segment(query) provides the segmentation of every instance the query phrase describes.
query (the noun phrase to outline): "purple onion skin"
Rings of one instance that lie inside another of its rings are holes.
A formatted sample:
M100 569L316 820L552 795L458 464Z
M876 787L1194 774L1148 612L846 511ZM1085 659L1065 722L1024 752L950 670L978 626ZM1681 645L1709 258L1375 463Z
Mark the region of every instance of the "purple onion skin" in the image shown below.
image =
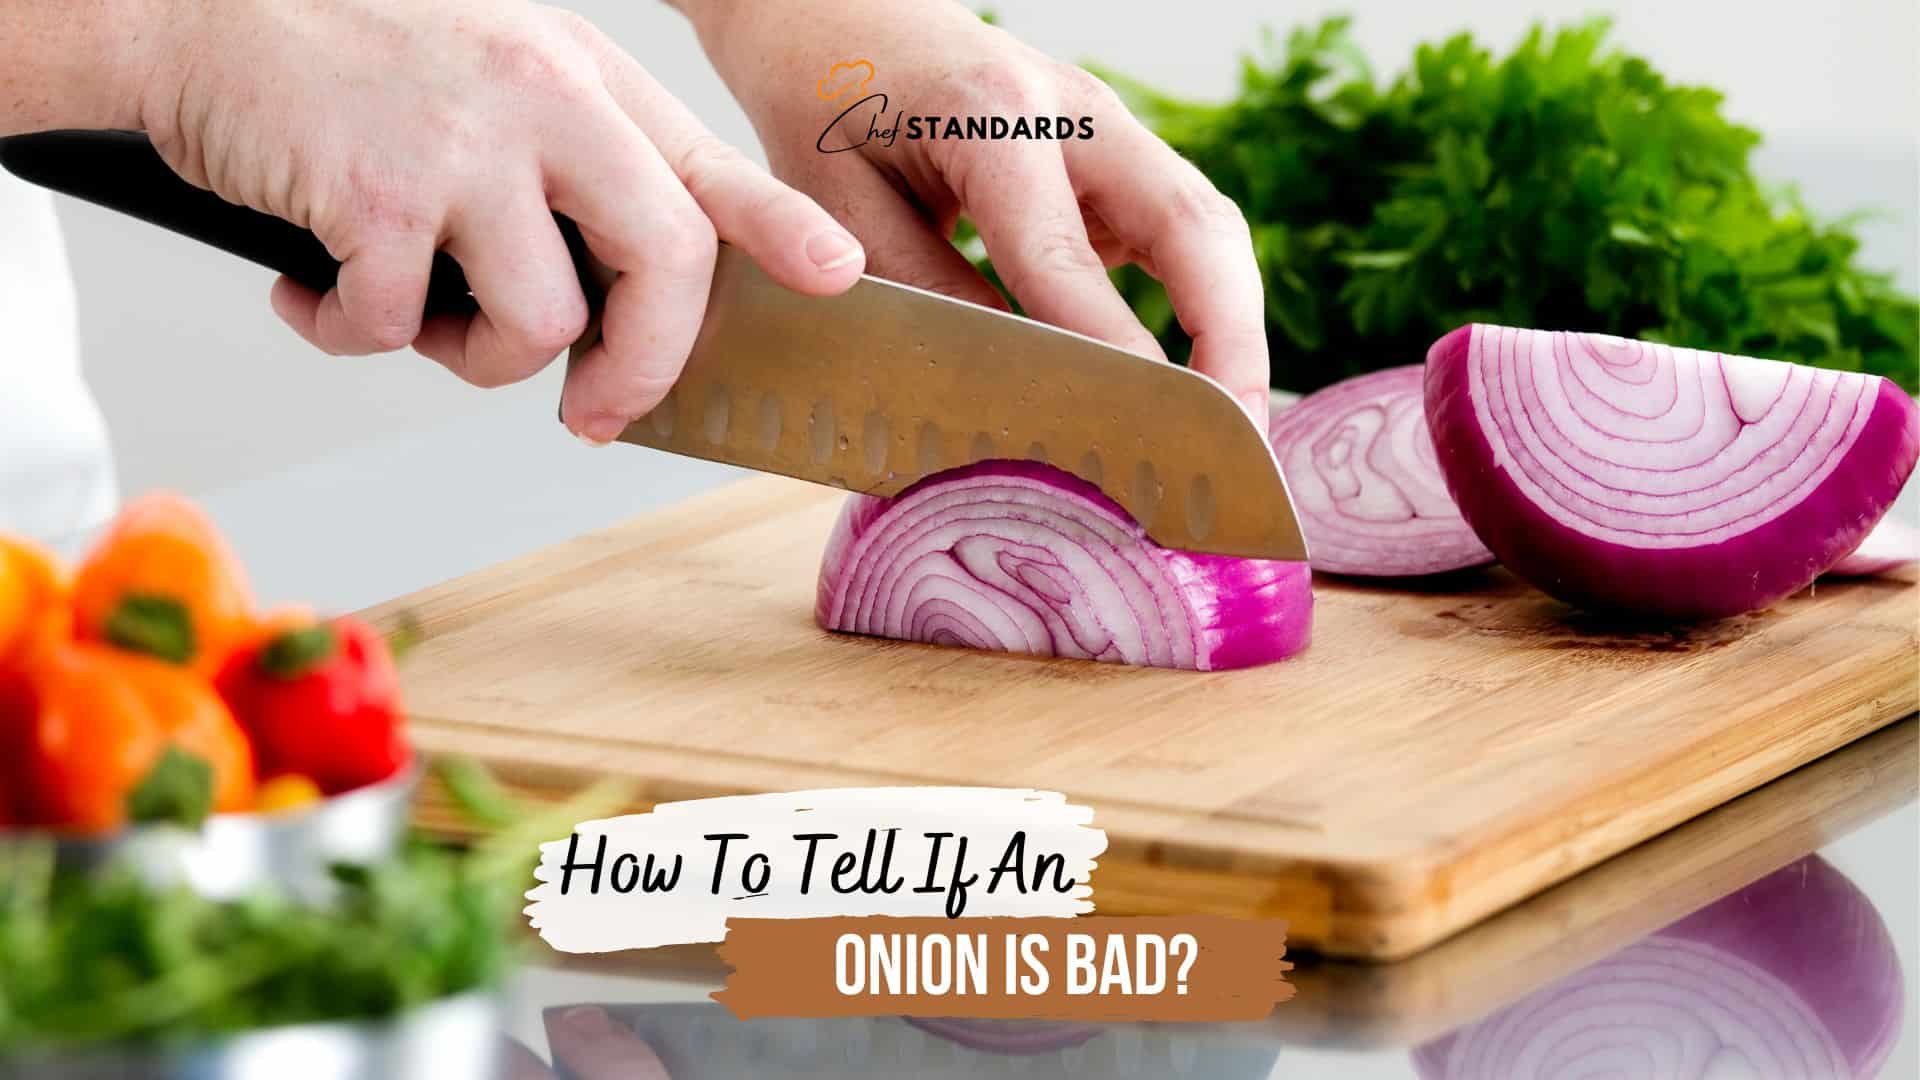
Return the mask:
M883 630L860 624L856 613L844 612L836 619L836 608L865 568L852 565L863 539L873 530L888 528L888 512L925 493L978 480L1006 479L1043 485L1056 491L1063 507L1076 507L1106 520L1124 533L1129 553L1138 555L1178 603L1175 609L1152 612L1191 639L1191 655L1183 661L1151 664L1200 670L1226 670L1275 662L1307 648L1311 633L1311 573L1307 564L1185 552L1157 546L1123 509L1091 483L1044 463L1000 460L981 462L925 478L892 499L856 495L845 503L824 551L816 595L815 621L825 629L854 633L877 633ZM1069 644L1055 639L1048 655L1078 655Z
M1828 577L1854 578L1884 575L1920 562L1920 534L1910 527L1890 518L1880 522L1853 551L1841 559L1825 572Z
M1589 1054L1610 1056L1614 1065L1638 1048L1650 1053L1673 1043L1682 1024L1724 1010L1754 1033L1773 1034L1786 1019L1743 996L1761 978L1774 988L1770 1008L1790 1006L1793 1025L1821 1033L1820 1060L1805 1060L1793 1076L1875 1078L1898 1040L1904 1009L1904 982L1894 942L1880 914L1852 882L1819 856L1807 856L1709 905L1601 961L1461 1029L1417 1047L1411 1057L1422 1080L1550 1080L1549 1075L1515 1068L1523 1051L1534 1056L1566 1055L1568 1076L1627 1075L1579 1059L1572 1042L1584 1038ZM1646 995L1643 973L1618 964L1637 950L1663 947L1702 962L1695 970L1723 972L1742 981L1695 1016L1675 1016L1671 1031L1648 1022L1647 1009L1623 1019L1619 1002ZM1597 1012L1578 1025L1577 1001L1608 1000L1611 1012ZM1618 1040L1594 1039L1594 1035L1614 1025ZM1742 1046L1719 1048L1741 1056Z
M1469 391L1470 354L1476 335L1503 329L1477 324L1454 330L1432 345L1427 358L1426 408L1442 471L1464 517L1503 564L1540 590L1588 610L1687 620L1710 620L1762 609L1801 589L1854 548L1886 512L1920 456L1920 418L1914 402L1889 381L1880 379L1870 417L1838 466L1804 499L1767 523L1718 543L1662 549L1633 548L1582 535L1551 517L1529 498L1496 462Z

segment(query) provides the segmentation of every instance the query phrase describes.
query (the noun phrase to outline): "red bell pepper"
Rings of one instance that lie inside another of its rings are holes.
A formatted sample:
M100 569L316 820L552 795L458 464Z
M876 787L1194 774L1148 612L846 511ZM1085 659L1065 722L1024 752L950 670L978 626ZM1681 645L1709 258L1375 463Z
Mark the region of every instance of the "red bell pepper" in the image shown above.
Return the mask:
M356 618L344 618L277 629L234 653L218 676L217 687L251 737L258 774L262 780L291 775L308 777L329 795L385 780L410 762L396 669L388 644L378 631Z

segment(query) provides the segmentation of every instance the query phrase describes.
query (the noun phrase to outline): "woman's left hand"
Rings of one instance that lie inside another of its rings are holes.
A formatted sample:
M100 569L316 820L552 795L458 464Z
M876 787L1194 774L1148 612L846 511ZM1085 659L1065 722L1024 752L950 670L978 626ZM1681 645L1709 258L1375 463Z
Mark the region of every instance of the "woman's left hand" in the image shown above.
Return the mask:
M1165 283L1179 322L1193 340L1192 367L1227 387L1265 430L1269 373L1263 291L1245 217L1202 174L1135 119L1107 85L1077 67L1055 61L948 0L905 5L896 0L853 0L824 4L739 4L718 0L677 0L689 12L712 59L754 121L775 174L814 198L860 239L872 273L978 302L1001 305L999 296L948 241L962 213L977 226L999 276L1029 315L1154 358L1165 355L1113 286L1105 271L1122 263L1136 263ZM1046 117L1055 137L1018 139L928 138L929 118L997 117ZM920 134L884 131L921 117ZM1073 120L1071 137L1057 138L1059 116Z

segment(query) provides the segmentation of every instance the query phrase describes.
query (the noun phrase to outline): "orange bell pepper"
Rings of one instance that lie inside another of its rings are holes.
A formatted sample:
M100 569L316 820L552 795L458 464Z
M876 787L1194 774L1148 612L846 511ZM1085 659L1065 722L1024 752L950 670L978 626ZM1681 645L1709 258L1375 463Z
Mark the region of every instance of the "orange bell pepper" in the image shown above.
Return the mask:
M68 575L55 555L27 539L0 533L0 666L15 665L35 634L64 630L68 614L67 601L70 585Z
M243 568L209 518L186 498L168 493L154 493L135 500L122 511L76 571L72 597L76 633L84 639L101 641L159 657L211 677L251 625L252 599Z
M50 651L27 675L34 706L25 746L26 798L15 802L27 822L83 832L107 832L128 823L130 802L174 751L203 764L209 774L207 801L215 812L250 810L255 786L250 747L230 712L204 679L169 663L88 642L72 642Z
M225 813L247 811L253 807L256 780L251 743L229 708L207 680L167 664L148 661L145 657L126 657L121 666L122 674L155 712L170 744L204 761L213 769L212 811Z

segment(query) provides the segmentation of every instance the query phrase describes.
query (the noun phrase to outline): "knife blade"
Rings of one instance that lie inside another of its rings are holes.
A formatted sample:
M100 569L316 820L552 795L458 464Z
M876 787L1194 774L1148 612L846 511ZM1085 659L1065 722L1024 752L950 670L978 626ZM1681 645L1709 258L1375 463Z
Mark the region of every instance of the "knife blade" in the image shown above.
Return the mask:
M626 429L619 440L875 495L893 496L927 475L986 459L1046 461L1090 480L1128 511L1163 546L1227 555L1304 560L1305 549L1281 473L1266 440L1228 392L1202 375L1018 316L868 275L834 298L806 297L777 285L740 250L723 245L702 325L684 370L661 405ZM591 327L575 354L597 339Z
M1028 319L869 275L835 298L803 297L774 283L742 251L722 244L704 321L684 371L662 404L627 428L620 441L876 495L895 495L927 475L985 459L1046 461L1097 484L1166 547L1227 555L1304 561L1307 550L1280 470L1266 439L1226 391L1202 375ZM340 266L310 232L194 187L171 172L142 132L48 132L0 139L0 165L34 183L158 224L287 274L317 292L331 288ZM443 253L435 258L427 312L472 311L474 305L459 266ZM572 222L556 215L595 308L610 273L592 259ZM599 339L597 318L570 353L575 358Z

